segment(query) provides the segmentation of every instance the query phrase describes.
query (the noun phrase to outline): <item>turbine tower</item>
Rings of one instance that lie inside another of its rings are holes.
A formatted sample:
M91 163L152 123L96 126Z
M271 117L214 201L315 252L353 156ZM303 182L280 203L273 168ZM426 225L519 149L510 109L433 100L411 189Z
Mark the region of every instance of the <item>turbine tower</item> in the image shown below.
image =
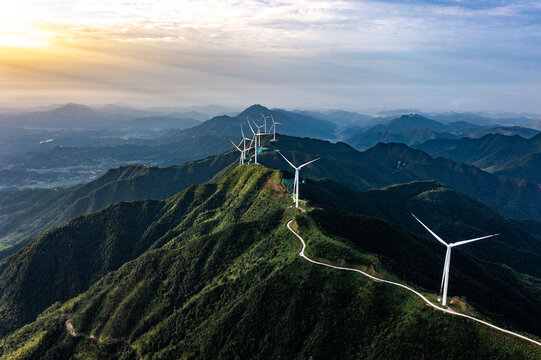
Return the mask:
M252 143L255 143L255 156L254 163L257 164L258 164L258 143L259 131L258 129L258 133L254 132L254 131L247 117L247 121L251 131L253 134L253 135ZM251 143L250 146L251 148Z
M246 157L246 151L248 151L252 148L251 147L250 145L247 149L245 145L245 143L243 148L241 148L242 143L246 140L243 139L237 146L232 140L229 139L229 140L232 144L240 153L240 158L239 165L243 165Z
M460 241L453 243L449 243L449 244L444 241L423 223L413 214L411 215L433 236L441 243L447 247L446 255L444 265L441 285L440 290L440 295L443 289L442 305L446 307L447 299L447 293L449 277L450 266L451 250L453 247L476 241L500 235L499 233L495 234L467 240Z
M285 156L278 151L279 154L285 159L287 163L295 169L294 185L294 189L293 190L296 207L296 208L300 207L298 206L299 196L299 173L300 169L320 159L321 158L317 158L308 162L297 167L292 164Z
M244 133L243 130L242 124L240 124L241 133L242 137L242 141L244 153L245 159L246 159L247 150L248 152L251 148L251 142L249 145L247 149L246 146L246 141L250 141L253 139L247 138L246 138Z
M264 133L266 134L267 132L267 118L269 118L269 116L266 116L262 114L264 113L260 113L263 118Z
M276 141L276 125L279 124L281 125L283 123L275 122L272 115L270 115L270 116L272 123L271 129L273 130L273 137L272 141Z

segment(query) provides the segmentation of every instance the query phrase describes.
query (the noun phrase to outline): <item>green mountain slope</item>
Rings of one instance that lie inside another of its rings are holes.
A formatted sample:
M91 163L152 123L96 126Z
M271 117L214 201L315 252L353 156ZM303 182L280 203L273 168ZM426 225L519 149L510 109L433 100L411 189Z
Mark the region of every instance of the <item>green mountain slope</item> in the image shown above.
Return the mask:
M189 162L180 166L173 166L162 168L133 165L110 170L97 179L87 184L81 185L66 189L37 189L9 192L0 192L0 248L8 248L13 245L16 249L33 237L47 230L60 225L78 216L102 209L111 204L120 201L152 199L165 199L193 184L199 184L207 181L234 162L238 155L230 152L217 157L212 157L197 161ZM13 253L13 249L0 253L0 259Z
M415 234L432 239L428 233L412 218L411 213L415 213L419 217L443 238L452 241L501 232L502 235L484 243L471 244L460 249L482 259L497 263L505 264L520 272L541 278L541 270L538 265L541 261L541 241L533 235L532 227L515 220L507 219L485 205L458 192L432 181L415 182L362 192L356 192L329 180L315 182L309 181L302 189L305 198L317 205L376 217L386 220Z
M495 209L505 216L516 218L541 218L541 188L535 184L499 177L485 172L474 166L458 163L448 159L434 158L425 153L402 144L393 143L387 144L380 143L366 151L360 152L343 143L334 144L321 140L293 138L281 135L278 142L269 142L265 145L268 149L265 155L261 156L261 163L267 166L291 171L292 169L274 150L279 150L296 164L301 164L316 157L322 158L317 164L303 168L301 176L313 179L329 178L354 190L363 190L422 180L433 180L459 191Z
M360 152L343 143L332 144L326 141L280 135L277 142L268 141L265 145L266 149L259 160L269 167L291 170L287 164L274 150L279 149L296 163L306 162L315 156L321 156L322 160L315 166L304 168L301 176L315 179L328 178L356 190L364 190L413 181L435 179L440 183L460 191L490 206L506 216L518 218L541 218L541 189L534 184L519 182L495 176L468 165L464 165L447 159L434 159L425 153L400 144L379 144L366 152ZM164 199L192 184L205 182L236 161L238 153L229 152L224 155L213 156L203 160L161 169L131 166L112 171L88 184L64 190L28 190L20 192L0 192L0 246L7 248L80 215L100 209L114 202L149 198ZM0 258L4 258L12 253L16 248L0 252Z
M541 134L528 139L519 136L487 135L477 139L464 138L459 140L432 140L413 147L428 153L434 157L444 157L460 162L472 164L484 170L495 174L522 179L538 184L541 180Z
M473 358L484 357L535 359L540 349L532 345L491 331L475 323L435 312L406 291L383 284L370 281L353 273L343 273L313 265L298 257L299 242L285 227L287 221L296 215L296 229L308 239L309 255L348 263L396 280L409 272L412 279L418 276L439 281L439 271L423 275L422 269L402 263L397 255L370 244L379 243L390 245L407 244L414 256L408 257L407 263L426 261L426 269L439 268L429 241L409 234L381 220L355 215L335 220L351 222L354 227L330 235L336 228L320 219L332 220L324 210L313 210L298 216L282 186L280 173L261 166L251 165L234 169L214 183L188 189L163 202L151 202L157 206L156 220L143 232L156 240L149 250L104 276L80 295L66 302L53 304L34 321L4 338L0 344L2 358L26 359L80 358L164 359L299 358L327 359L332 358ZM78 221L84 222L109 211L115 206L76 220L57 231L67 231ZM465 282L484 285L477 275L463 273ZM142 207L149 202L136 202L128 205ZM73 247L82 245L72 236ZM113 244L123 244L121 234ZM405 268L396 275L392 270ZM476 311L465 304L466 311ZM350 229L357 233L352 239Z

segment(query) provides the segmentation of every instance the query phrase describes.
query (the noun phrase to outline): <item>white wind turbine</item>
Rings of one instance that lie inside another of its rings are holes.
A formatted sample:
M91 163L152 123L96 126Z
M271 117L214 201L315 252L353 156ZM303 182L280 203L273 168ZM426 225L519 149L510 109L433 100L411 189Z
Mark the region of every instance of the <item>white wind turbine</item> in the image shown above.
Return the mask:
M229 140L231 143L240 153L241 154L240 157L239 165L243 165L244 164L245 154L245 146L243 150L241 147L240 147L244 141L243 139L241 142L238 146L231 140L229 138Z
M413 214L411 215L432 235L440 242L447 247L446 255L445 259L441 285L440 290L440 295L443 289L442 305L446 307L447 299L447 293L449 277L450 266L451 250L453 247L476 241L500 235L499 233L495 234L467 240L460 241L453 243L448 244L444 241L423 223Z
M244 153L245 158L246 157L247 153L251 148L251 142L250 144L247 149L246 146L246 141L250 141L253 139L247 138L246 138L244 133L243 130L242 124L240 124L241 133L242 137L242 141Z
M247 119L248 124L252 133L253 133L254 137L252 141L256 145L254 146L255 150L255 156L254 163L257 164L258 164L258 151L260 140L260 134L261 136L260 130L261 126L258 127L254 122L254 124L258 129L257 133L255 132L254 131L251 125L249 120Z
M246 157L246 152L250 150L251 148L251 146L250 145L247 149L246 147L245 140L244 138L239 144L240 145L236 145L232 140L229 140L232 144L240 153L240 158L239 165L243 165ZM241 149L241 147L244 142L244 145Z
M271 117L270 116L266 116L262 114L264 113L260 113L260 114L263 118L264 133L266 134L267 132L267 118Z
M300 169L320 159L321 158L317 158L308 162L297 167L292 164L285 156L278 151L279 154L295 169L294 186L293 192L296 205L296 208L298 208L299 194L299 173Z
M275 122L272 115L270 115L270 116L272 123L271 129L273 130L273 137L272 141L276 141L276 125L279 124L281 125L283 123Z

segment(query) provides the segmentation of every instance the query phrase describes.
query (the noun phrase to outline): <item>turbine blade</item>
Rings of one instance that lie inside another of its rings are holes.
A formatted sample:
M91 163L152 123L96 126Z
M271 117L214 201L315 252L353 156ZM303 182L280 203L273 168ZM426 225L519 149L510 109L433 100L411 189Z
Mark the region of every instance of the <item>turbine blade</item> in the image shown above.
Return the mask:
M412 213L411 215L427 230L429 231L429 233L433 235L438 241L447 246L448 244L444 241L430 229L423 223Z
M255 136L255 133L247 117L248 126L249 124L250 129Z
M461 241L454 243L448 245L452 246L457 246L472 242L488 238L493 237L500 235L500 233L496 233L498 234L494 234L477 238L472 239L468 240Z
M233 141L229 139L229 140L232 144L237 150L242 151Z
M296 167L283 155L280 151L276 151L293 167L293 168L297 169L297 167Z
M315 159L310 161L300 166L299 167L300 170L301 168L310 164L320 159L321 158L317 158Z
M245 133L244 135L242 124L240 124L241 132L243 140L245 139Z

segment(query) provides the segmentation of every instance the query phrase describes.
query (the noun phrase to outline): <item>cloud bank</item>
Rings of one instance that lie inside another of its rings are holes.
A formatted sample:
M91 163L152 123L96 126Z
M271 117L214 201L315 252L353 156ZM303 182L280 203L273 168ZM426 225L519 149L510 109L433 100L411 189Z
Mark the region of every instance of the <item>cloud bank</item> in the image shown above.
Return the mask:
M538 30L541 20L541 3L536 1L281 1L277 0L259 1L126 1L118 2L77 0L44 2L26 0L17 3L0 17L0 103L42 103L76 101L89 103L124 102L145 105L183 105L217 103L236 106L258 102L272 106L362 109L370 107L407 107L470 110L494 108L517 111L541 111L537 100L541 94L541 34ZM16 42L30 46L13 47Z

